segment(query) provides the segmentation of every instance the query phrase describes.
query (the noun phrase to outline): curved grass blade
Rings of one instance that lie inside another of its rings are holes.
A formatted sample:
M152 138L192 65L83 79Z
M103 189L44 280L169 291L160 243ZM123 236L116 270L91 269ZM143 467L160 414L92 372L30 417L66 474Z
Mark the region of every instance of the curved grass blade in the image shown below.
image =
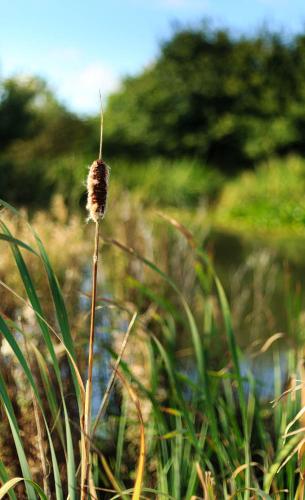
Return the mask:
M0 234L0 240L3 240L22 248L25 249L30 252L37 256L38 256L37 252L31 248L31 247L20 240L8 235L9 234ZM0 223L3 224L3 222Z
M38 245L40 253L48 278L49 284L58 322L64 343L70 354L68 359L78 402L80 409L81 407L81 398L80 389L77 376L75 370L74 365L71 361L70 356L76 363L76 357L73 340L71 334L67 311L58 281L51 265L47 254L41 240L34 231L34 235Z
M26 485L28 484L32 486L38 495L41 500L48 500L45 494L41 488L38 484L31 480L25 479L21 477L17 477L9 480L0 488L0 500L7 494L10 494L10 490L16 486L20 482L24 481Z

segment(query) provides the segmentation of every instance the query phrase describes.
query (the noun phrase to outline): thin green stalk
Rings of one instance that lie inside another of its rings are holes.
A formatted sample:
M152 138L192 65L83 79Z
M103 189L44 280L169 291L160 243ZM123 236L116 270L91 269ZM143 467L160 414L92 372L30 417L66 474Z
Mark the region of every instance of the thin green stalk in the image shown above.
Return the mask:
M90 446L91 424L92 402L92 380L93 370L94 348L95 326L96 293L97 285L97 276L99 247L99 222L96 220L95 227L95 237L93 258L92 271L92 281L91 304L90 335L89 340L88 371L86 387L86 394L83 421L82 438L84 441L82 448L83 451L82 456L81 493L81 500L85 500L87 493L87 484L89 484L90 470Z

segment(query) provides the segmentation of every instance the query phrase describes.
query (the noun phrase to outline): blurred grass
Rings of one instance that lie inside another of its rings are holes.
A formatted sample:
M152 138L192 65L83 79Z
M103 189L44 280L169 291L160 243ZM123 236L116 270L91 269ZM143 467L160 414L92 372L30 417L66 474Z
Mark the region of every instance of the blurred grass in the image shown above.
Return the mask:
M145 205L167 206L180 207L181 209L196 207L201 202L208 202L215 198L223 184L224 178L222 174L217 170L210 168L199 163L188 159L173 162L165 161L161 159L157 159L142 163L138 163L134 165L125 162L113 163L113 168L115 172L114 182L118 183L124 188L133 191L138 199Z
M153 159L142 163L138 161L133 163L129 160L113 160L108 162L115 174L111 177L111 184L121 190L122 194L127 191L131 191L138 201L145 206L170 206L188 209L196 207L200 203L208 203L216 197L224 182L224 177L218 170L207 167L196 161L187 159L176 161ZM85 187L83 182L85 164L89 165L89 158L70 156L62 157L49 163L46 169L45 178L47 186L52 186L55 191L62 195L69 207L76 207L80 204L85 192Z
M304 197L305 187L305 162L301 157L291 156L285 159L273 159L260 165L253 171L244 173L226 184L219 198L213 219L216 225L223 228L251 235L258 234L266 236L305 236L305 201Z

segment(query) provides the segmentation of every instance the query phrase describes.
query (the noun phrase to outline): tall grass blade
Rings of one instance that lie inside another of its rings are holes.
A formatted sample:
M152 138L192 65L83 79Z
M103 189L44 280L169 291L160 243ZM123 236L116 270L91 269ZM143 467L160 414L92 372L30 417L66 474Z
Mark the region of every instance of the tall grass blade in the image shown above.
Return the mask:
M76 363L76 358L73 339L72 339L67 312L62 294L58 282L57 278L54 272L44 247L40 239L36 233L34 233L40 252L41 257L48 277L51 292L55 308L57 320L61 331L63 340L66 347L70 354L67 361L69 362L79 407L81 407L80 390L78 378L75 372L75 365L71 361L71 357Z

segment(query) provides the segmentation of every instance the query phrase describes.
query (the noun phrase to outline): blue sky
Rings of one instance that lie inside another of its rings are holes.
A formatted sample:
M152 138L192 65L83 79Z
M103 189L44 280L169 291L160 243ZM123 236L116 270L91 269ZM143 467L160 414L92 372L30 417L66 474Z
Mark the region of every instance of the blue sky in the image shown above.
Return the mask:
M98 0L0 0L1 11L0 34L0 76L5 77L16 74L38 74L47 79L59 98L74 110L85 113L95 111L98 106L98 91L100 87L104 96L118 87L121 76L138 73L157 56L159 43L173 33L173 23L198 23L205 17L209 17L216 26L226 26L237 32L249 33L266 23L269 27L281 28L290 33L305 30L305 0Z

